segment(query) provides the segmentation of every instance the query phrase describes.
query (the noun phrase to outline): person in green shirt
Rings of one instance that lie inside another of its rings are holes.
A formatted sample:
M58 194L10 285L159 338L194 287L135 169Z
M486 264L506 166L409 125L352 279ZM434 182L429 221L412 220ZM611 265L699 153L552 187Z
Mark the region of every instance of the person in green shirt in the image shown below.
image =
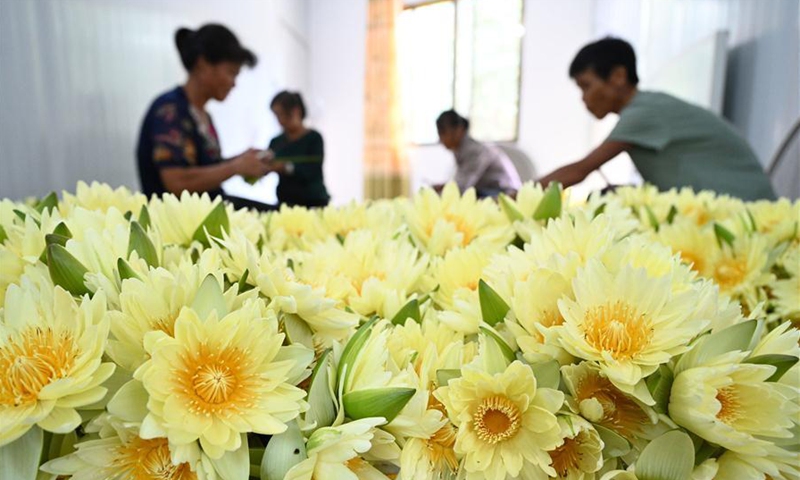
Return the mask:
M711 112L664 93L637 90L636 54L630 44L623 40L614 38L604 38L582 48L571 63L569 73L583 93L585 107L599 120L611 113L619 114L619 121L606 140L581 160L562 167L539 180L544 185L556 180L566 186L581 182L586 176L625 150L644 180L662 190L691 186L695 191L710 190L748 200L775 199L775 194L767 176L750 146L728 123Z
M283 130L281 134L271 140L265 156L269 163L271 170L279 173L279 183L276 191L279 203L292 206L323 207L329 203L330 197L324 184L323 171L324 146L321 134L315 130L307 128L304 124L306 109L300 93L281 91L273 99L270 106Z

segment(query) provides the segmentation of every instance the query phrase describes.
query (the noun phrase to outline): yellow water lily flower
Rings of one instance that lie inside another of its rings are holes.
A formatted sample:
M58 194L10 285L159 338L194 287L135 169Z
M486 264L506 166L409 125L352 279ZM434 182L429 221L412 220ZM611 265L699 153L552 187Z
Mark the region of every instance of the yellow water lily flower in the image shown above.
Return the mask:
M85 297L79 302L61 288L37 290L23 281L22 288L14 284L8 288L5 308L0 310L0 381L0 446L10 443L36 425L50 432L65 433L72 431L81 424L81 418L75 409L99 402L108 390L101 385L114 372L114 363L101 363L109 327L104 294L100 293L91 298Z
M704 330L709 320L693 316L697 294L694 289L672 292L673 276L668 274L652 278L644 268L635 268L625 262L609 267L592 258L573 281L574 300L567 298L559 300L559 309L564 318L560 339L563 347L574 356L596 362L603 373L615 386L649 404L653 401L642 380L674 356L687 351L689 341Z
M758 456L741 454L734 451L726 451L717 459L718 470L713 480L763 480L780 479L795 480L800 478L800 464L797 463L797 452L784 451L777 455Z
M480 479L503 480L508 476L515 477L521 474L528 478L545 478L546 474L552 476L556 474L548 453L562 443L561 431L555 413L560 409L563 402L563 394L559 391L543 388L538 389L531 368L515 360L502 372L492 375L479 369L464 367L460 378L450 380L449 384L436 390L435 395L444 405L452 422L458 429L455 445L456 454L464 456L464 466L467 480Z
M194 462L173 462L172 455L167 438L142 439L138 434L138 426L127 426L122 422L109 420L107 414L103 414L90 423L87 429L89 433L99 432L100 439L88 439L77 443L75 452L48 462L41 466L41 470L50 474L70 476L74 480L128 479L135 480L155 479L164 480L203 480L207 478L216 478L215 472L202 466L200 449L196 448L196 458Z
M474 189L468 189L462 196L454 183L446 185L440 196L431 189L423 189L413 199L405 201L401 208L406 222L418 245L431 255L443 255L451 248L468 245L473 242L478 242L488 249L497 251L505 247L513 238L513 230L505 216L500 210L496 203L489 199L477 200Z
M271 212L267 214L265 219L267 226L267 244L271 250L280 251L292 249L305 250L317 242L325 240L327 236L322 220L318 211L301 207L291 207L283 204L278 212Z
M781 319L790 319L800 326L800 247L796 243L782 256L781 263L789 278L782 278L777 280L772 283L772 293L774 297L775 312L775 316Z
M328 206L321 210L322 223L329 237L346 238L350 232L361 230L369 230L375 233L385 233L391 235L402 226L402 219L393 201L387 200L377 200L369 203L358 203L354 201L344 206Z
M571 415L567 416L559 416L558 420L563 438L563 443L555 449L549 452L552 461L552 465L557 474L555 478L562 480L593 480L596 472L600 470L603 465L603 459L602 452L604 445L598 433L591 424L578 416Z
M454 330L468 334L477 333L482 317L478 293L479 280L482 276L483 269L489 264L490 258L494 253L478 245L471 245L464 248L454 248L448 251L443 258L438 258L430 272L431 284L439 287L431 294L433 299L442 311L440 317L441 321Z
M200 194L183 191L179 198L171 194L165 194L160 197L154 196L148 205L152 225L159 233L165 245L169 244L188 246L192 241L195 232L208 215L222 199L213 199L206 193ZM230 229L229 233L240 231L253 243L257 243L263 234L264 228L258 216L245 209L236 210L229 203L225 208L229 223Z
M624 393L612 384L606 377L602 375L598 367L589 362L583 362L576 365L570 365L562 367L562 372L564 381L572 398L571 403L575 411L591 422L609 429L629 440L633 440L643 435L647 426L656 423L655 414L638 401Z
M708 267L707 262L715 256L720 248L717 242L713 229L698 227L690 220L680 217L671 224L662 225L658 232L653 236L655 240L671 248L673 252L680 255L682 262L689 266L695 271L702 274Z
M215 310L203 320L190 308L183 308L174 323L174 335L158 330L147 333L145 337L145 350L152 357L135 372L135 378L142 381L150 397L147 405L149 412L142 425L141 437L147 439L167 436L171 445L178 447L199 441L204 451L210 458L220 458L225 452L238 449L242 443L240 433L250 432L276 434L285 431L287 422L297 417L308 405L302 400L306 393L287 382L296 362L293 358L276 361L284 336L277 331L277 321L274 316L265 318L259 301L250 301L218 320Z
M295 271L299 280L307 284L324 287L330 296L341 300L345 306L364 316L375 314L385 318L392 318L419 288L421 279L427 265L427 257L419 253L404 235L394 240L385 234L377 234L368 230L353 231L341 242L336 239L330 239L315 246L295 264Z
M384 423L384 418L365 418L334 427L326 427L316 430L310 437L306 445L308 458L291 468L287 473L283 480L387 480L389 479L359 456L372 449L372 440L376 433L376 427Z
M717 357L697 367L684 370L677 375L672 386L669 407L670 417L678 424L710 442L745 455L760 455L775 454L778 448L773 441L791 438L795 420L800 411L797 388L780 383L766 381L776 371L774 366L740 362L748 354L735 351Z
M572 298L572 287L569 281L558 272L542 268L535 268L530 274L527 281L517 281L510 304L513 320L507 317L506 324L508 329L514 336L526 360L533 363L547 361L554 358L562 364L570 363L574 358L561 347L558 327L565 321L557 305L560 298Z
M111 331L113 338L109 340L108 353L120 366L132 372L148 359L144 346L144 337L149 331L160 330L171 336L174 334L174 323L183 307L191 306L195 300L201 285L208 275L214 273L221 291L223 283L222 275L213 261L209 262L211 251L205 251L195 265L186 261L169 270L163 268L151 269L140 278L130 278L123 281L120 292L119 311L111 312ZM229 309L234 309L237 298L236 289L229 289L223 294Z
M722 293L736 298L747 311L755 307L757 303L763 299L760 289L767 285L773 280L773 276L769 271L769 256L768 241L762 236L740 236L735 239L732 246L723 246L707 263L703 275L714 280Z
M139 192L132 192L124 186L113 189L107 184L94 181L89 185L83 181L78 181L74 195L66 191L62 191L62 200L59 205L59 209L65 217L70 216L72 211L77 207L104 213L112 207L123 213L131 212L134 218L138 218L142 207L147 203L147 198Z
M577 266L585 264L588 259L597 257L613 246L619 233L611 223L609 217L602 215L592 218L585 215L577 215L573 218L565 217L556 219L549 222L547 227L533 235L530 241L525 247L525 252L536 265L545 265L552 264L554 256L567 258L574 257L578 259ZM570 278L572 272L565 272L560 272Z

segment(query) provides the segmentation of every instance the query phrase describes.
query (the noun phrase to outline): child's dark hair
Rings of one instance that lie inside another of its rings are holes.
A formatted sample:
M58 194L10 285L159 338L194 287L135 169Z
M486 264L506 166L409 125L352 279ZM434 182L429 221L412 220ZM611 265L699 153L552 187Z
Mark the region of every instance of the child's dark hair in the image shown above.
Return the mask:
M436 121L437 130L440 132L446 129L455 128L461 126L463 126L465 130L469 130L469 121L467 118L460 116L455 110L451 109L441 113L438 117Z
M632 46L624 40L618 38L606 37L583 47L574 58L569 68L569 74L572 79L589 69L594 70L597 75L604 80L608 79L614 67L621 66L626 68L628 82L632 85L637 85L639 81L636 69L636 57Z
M275 95L270 104L270 108L272 108L276 105L280 105L284 111L289 112L295 108L299 108L301 116L304 120L306 117L306 108L302 98L299 92L292 92L285 90Z
M201 56L212 65L227 61L251 67L255 66L258 58L248 49L242 46L232 31L222 25L216 24L206 24L196 31L185 28L178 29L175 34L175 41L183 65L187 71L191 71Z

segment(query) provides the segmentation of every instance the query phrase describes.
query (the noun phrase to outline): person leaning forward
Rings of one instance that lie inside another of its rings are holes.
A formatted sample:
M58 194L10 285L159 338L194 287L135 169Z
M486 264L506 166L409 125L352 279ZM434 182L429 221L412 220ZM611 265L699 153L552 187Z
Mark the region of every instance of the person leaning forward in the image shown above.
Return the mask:
M581 160L560 168L539 180L544 185L556 180L566 186L581 182L587 175L624 151L628 152L644 181L654 185L661 190L691 186L695 191L708 190L737 197L744 200L775 199L775 193L767 176L750 146L728 123L711 112L664 93L638 90L635 54L631 45L620 39L606 38L582 47L571 64L569 73L583 93L585 107L599 120L611 113L619 114L619 121L606 140Z

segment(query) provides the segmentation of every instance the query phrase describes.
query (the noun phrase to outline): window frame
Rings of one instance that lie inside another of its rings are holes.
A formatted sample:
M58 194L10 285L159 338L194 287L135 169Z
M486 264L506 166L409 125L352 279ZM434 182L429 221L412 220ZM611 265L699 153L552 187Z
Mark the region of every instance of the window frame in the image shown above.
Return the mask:
M409 4L404 3L403 12L442 3L453 3L454 7L453 24L454 31L453 48L453 77L451 89L451 108L455 108L456 94L458 47L458 5L459 0L423 0ZM522 100L522 85L523 69L524 47L524 34L520 40L519 63L519 72L517 84L517 102L515 127L513 137L509 139L494 141L486 141L494 144L516 145L519 139L520 127L520 116ZM440 145L438 141L431 143L424 142L418 143L412 140L408 140L407 144L414 147L426 147ZM521 17L520 22L524 27L525 11L525 0L521 0ZM476 140L484 142L484 140L477 138Z

